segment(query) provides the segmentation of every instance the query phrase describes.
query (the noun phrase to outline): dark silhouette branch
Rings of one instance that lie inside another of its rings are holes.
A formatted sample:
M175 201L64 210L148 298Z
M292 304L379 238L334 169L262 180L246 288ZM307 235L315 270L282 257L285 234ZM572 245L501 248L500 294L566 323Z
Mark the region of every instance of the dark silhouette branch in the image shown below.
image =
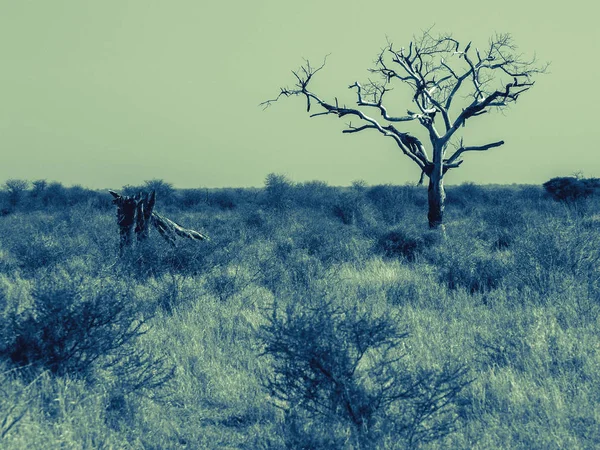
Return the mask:
M374 107L379 109L383 118L386 120L392 122L399 122L410 121L420 118L415 114L410 114L406 116L398 117L389 116L386 108L382 104L383 97L384 93L388 91L385 87L382 87L379 96L375 102L369 102L364 100L362 96L362 87L359 82L355 82L355 83L349 86L349 88L356 88L357 92L357 105L362 106ZM379 89L379 87L375 85L375 89Z
M282 88L279 95L274 99L260 103L266 108L283 96L288 97L301 95L305 96L309 111L312 102L316 103L326 111L312 114L311 117L333 114L341 118L349 115L357 117L368 124L361 127L353 127L350 123L348 129L342 132L351 133L362 131L366 129L375 129L385 136L393 138L404 154L408 156L422 169L428 162L423 145L415 138L405 133L400 133L391 125L383 126L375 119L366 115L362 110L339 105L336 98L335 106L323 100L314 93L308 89L308 85L314 74L323 68L326 61L320 66L314 69L307 60L305 64L298 70L293 72L296 77L297 81L294 89ZM418 115L399 118L395 121L405 121L418 119ZM379 110L387 117L393 118L387 115L387 110L380 105ZM349 87L357 87L360 94L360 87L356 84ZM365 106L378 106L374 102ZM381 98L385 90L380 94ZM359 101L363 100L361 95Z
M480 146L463 146L463 143L461 139L461 146L455 151L451 157L444 161L444 167L449 168L454 168L459 167L463 160L457 161L460 156L465 152L472 151L485 151L492 148L498 147L504 144L504 141L499 141Z

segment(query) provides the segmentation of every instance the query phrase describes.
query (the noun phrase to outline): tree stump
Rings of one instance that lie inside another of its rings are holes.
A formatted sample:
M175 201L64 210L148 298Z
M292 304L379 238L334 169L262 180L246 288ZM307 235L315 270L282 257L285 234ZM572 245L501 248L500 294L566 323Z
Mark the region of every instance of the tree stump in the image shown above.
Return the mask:
M142 242L148 239L149 235L149 227L151 223L168 243L175 246L175 237L179 236L194 240L210 240L207 236L200 233L194 230L185 228L167 218L157 214L154 210L156 199L156 194L154 190L150 194L141 192L133 196L122 196L115 191L109 190L109 192L114 198L112 202L117 206L117 220L120 230L119 256L123 256L126 249L132 247L133 241L133 232L135 232L138 243Z

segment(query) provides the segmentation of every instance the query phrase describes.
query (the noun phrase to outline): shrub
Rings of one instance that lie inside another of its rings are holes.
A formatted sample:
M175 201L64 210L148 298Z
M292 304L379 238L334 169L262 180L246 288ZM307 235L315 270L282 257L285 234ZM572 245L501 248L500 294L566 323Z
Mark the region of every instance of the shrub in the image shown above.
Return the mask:
M231 264L226 267L215 267L207 278L206 285L207 290L213 295L217 297L220 301L224 302L247 287L251 283L250 275L246 269L237 264Z
M585 179L573 177L556 177L544 183L543 186L547 193L554 199L558 201L573 201L581 198L585 198L593 194L598 185L598 179Z
M524 186L519 186L515 195L515 200L518 200L530 202L536 202L540 200L543 196L544 191L542 187L537 185L522 185Z
M273 357L273 374L264 380L264 385L287 413L288 421L285 439L288 447L296 448L299 443L308 439L316 445L326 445L330 448L343 448L352 442L352 447L377 448L391 436L400 449L439 439L452 431L456 420L455 409L457 396L468 383L464 368L445 368L439 371L429 370L410 371L400 363L399 343L408 336L398 328L398 318L361 307L344 307L329 299L295 301L282 311L276 304L260 334L264 346L264 354Z
M39 179L34 181L33 180L32 186L33 186L30 194L32 198L40 198L47 187L48 185L47 181L44 179Z
M295 185L294 194L296 202L299 206L326 210L331 207L330 203L335 193L335 188L327 185L327 183L320 181L311 181Z
M445 273L445 279L449 288L454 289L461 287L466 288L470 293L483 292L498 288L507 271L506 267L499 259L492 257L478 257L472 259L463 264L448 266Z
M168 204L173 200L175 194L175 190L172 183L165 181L161 179L153 179L149 180L145 180L143 187L141 190L145 192L150 192L155 191L157 196L163 203Z
M8 442L10 438L8 435L12 432L18 433L17 429L21 421L26 418L32 403L35 399L35 393L33 388L35 383L25 384L15 379L14 374L7 370L5 364L0 364L0 390L2 394L0 397L0 442ZM10 446L6 448L15 448Z
M61 183L57 182L50 182L45 188L42 192L42 196L41 198L44 206L55 206L64 207L67 202L68 197L66 189Z
M355 181L351 187L342 191L336 200L333 207L333 212L334 216L339 218L344 224L349 225L370 226L375 223L373 207L367 202L366 195L366 187L363 181Z
M505 250L511 247L515 240L514 234L506 230L499 230L496 235L493 239L491 246L492 250L499 250L497 251Z
M9 205L13 207L18 205L21 201L24 195L24 193L28 188L29 182L25 180L14 179L10 179L5 182L4 186L8 194Z
M583 286L587 286L597 278L600 259L600 239L596 230L585 229L584 220L571 217L560 218L554 217L545 217L536 222L532 222L530 227L516 239L514 247L516 270L511 271L509 283L520 288L529 287L544 297L551 298L558 292L564 291L565 286L573 286L573 280L577 280Z
M270 221L270 217L266 212L261 209L254 209L246 208L243 212L242 219L244 226L251 230L264 230L266 235L270 235L273 230L273 225Z
M492 228L508 230L512 230L518 227L523 227L526 223L525 216L526 210L512 203L506 203L501 205L497 205L493 207L481 207L480 212L481 217L487 228Z
M145 332L148 326L148 318L143 318L136 309L126 285L105 280L91 280L63 268L48 272L41 278L37 279L31 294L31 307L21 312L16 308L3 320L0 343L0 357L14 366L28 369L23 372L34 375L43 369L57 375L69 375L76 378L91 379L95 368L112 368L119 374L122 382L136 388L166 381L170 376L169 370L164 367L159 359L154 358L133 346L134 341ZM13 302L19 299L8 299Z
M293 185L294 185L292 181L288 179L285 175L271 173L266 176L265 183L264 197L266 205L278 210L283 210L288 209L291 205Z
M78 185L74 185L66 189L67 197L67 205L70 206L87 203L89 201L93 200L96 195L95 191L88 189Z
M121 192L122 196L134 196L141 192L149 192L156 191L156 198L160 201L162 205L170 205L175 201L176 191L172 183L159 179L153 179L149 180L145 180L142 185L126 185L122 187Z

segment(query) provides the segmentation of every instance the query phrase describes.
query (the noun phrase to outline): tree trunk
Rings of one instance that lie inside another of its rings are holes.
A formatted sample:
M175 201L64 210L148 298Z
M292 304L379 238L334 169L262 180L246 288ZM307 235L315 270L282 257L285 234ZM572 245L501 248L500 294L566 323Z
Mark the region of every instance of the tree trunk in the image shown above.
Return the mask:
M430 178L428 190L428 215L429 227L432 229L443 227L443 218L445 203L445 193L443 183L443 175L441 166L433 169Z
M154 189L148 197L148 193L140 193L140 197L137 204L136 215L136 225L135 232L137 236L137 240L141 242L147 240L149 236L149 227L155 203L156 195Z

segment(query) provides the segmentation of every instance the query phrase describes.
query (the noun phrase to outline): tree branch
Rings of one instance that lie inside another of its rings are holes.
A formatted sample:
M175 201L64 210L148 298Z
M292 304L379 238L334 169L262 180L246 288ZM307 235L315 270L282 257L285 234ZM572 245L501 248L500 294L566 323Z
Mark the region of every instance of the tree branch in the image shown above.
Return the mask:
M293 73L297 80L295 89L281 88L280 93L275 99L268 100L259 104L266 108L274 102L278 101L282 96L287 97L301 95L305 96L307 103L307 110L310 111L311 102L316 103L326 111L311 114L312 117L334 114L341 118L348 115L356 116L369 124L358 128L350 126L348 130L342 131L351 133L371 129L375 129L385 136L393 138L404 154L408 156L422 169L429 163L422 143L408 134L399 132L391 125L383 126L360 110L339 105L337 101L335 105L326 102L308 89L308 85L314 74L323 68L326 61L326 57L323 64L317 68L313 68L308 61ZM364 106L376 106L385 117L390 117L384 107L375 103L371 104L363 100ZM408 116L397 121L413 120L420 118L417 116ZM360 93L360 86L357 82L355 86Z
M356 88L357 92L357 105L362 106L374 107L379 109L381 113L385 120L392 122L398 122L411 121L417 119L418 115L413 114L405 116L399 117L394 117L389 115L386 108L382 104L383 94L388 91L384 89L380 93L379 99L375 102L369 102L364 100L362 96L362 87L359 82L355 82L355 83L349 86L349 89Z
M503 140L481 146L460 146L449 159L444 159L445 149L459 128L465 125L468 119L484 114L495 108L501 109L506 107L534 85L533 76L540 73L545 73L548 65L538 65L535 58L525 60L512 42L510 35L502 34L491 37L488 48L475 48L470 41L464 47L452 36L443 34L435 37L427 29L420 37L414 38L407 48L395 49L390 41L378 54L373 67L369 71L380 76L382 81L369 80L362 84L357 81L350 85L348 89L356 89L357 108L350 108L339 104L336 97L334 104L326 102L309 89L309 84L316 73L324 68L327 56L319 67L312 67L308 60L297 70L292 72L296 80L294 88L281 88L277 98L260 103L265 109L282 97L302 96L306 99L307 111L315 104L321 107L311 117L333 114L339 117L355 116L362 122L355 127L350 123L343 133L355 133L372 129L387 137L394 139L399 148L417 164L426 175L430 176L434 168L438 174L460 166L462 153L469 151L482 151L503 145ZM393 116L383 102L386 95L398 81L412 89L412 100L416 104L415 111L408 110L405 116ZM414 136L397 130L393 123L416 121L428 130L433 152L431 161L423 144ZM364 113L359 107L375 108L387 123L380 122ZM436 118L443 120L445 131L441 137L436 128ZM466 99L461 105L457 99Z
M451 157L444 161L444 166L448 168L454 168L459 166L463 161L456 161L464 152L471 151L483 151L487 150L491 148L498 147L504 144L504 141L499 141L480 146L472 146L464 147L461 139L461 146L454 153Z
M480 102L477 98L466 108L465 108L457 118L452 126L441 139L444 143L448 142L457 129L466 122L466 120L472 117L483 114L488 110L485 108L496 107L505 107L508 103L516 101L520 94L530 89L534 84L534 82L519 82L516 77L512 83L507 83L504 87L504 91L497 90L486 96ZM517 90L513 89L521 88Z

